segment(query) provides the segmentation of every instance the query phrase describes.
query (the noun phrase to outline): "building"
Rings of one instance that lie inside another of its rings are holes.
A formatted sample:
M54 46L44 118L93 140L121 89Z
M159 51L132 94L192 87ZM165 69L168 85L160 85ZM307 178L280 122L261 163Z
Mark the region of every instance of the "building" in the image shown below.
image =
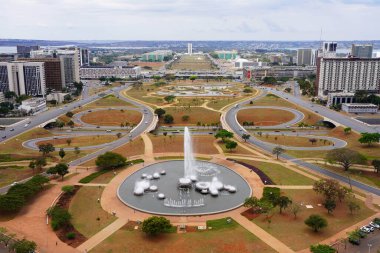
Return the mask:
M378 106L373 104L365 104L357 103L353 104L349 103L343 103L342 105L342 109L344 112L351 113L371 113L373 114L378 112Z
M329 107L335 105L346 103L354 103L355 99L355 93L348 93L342 92L339 92L335 93L330 93L328 94L327 105Z
M35 62L17 61L12 62L0 62L0 91L4 92L8 91L12 91L16 93L16 95L43 96L46 94L45 71L45 67L43 62Z
M171 50L157 50L155 51L143 54L141 58L141 61L146 62L160 62L169 60L172 57L173 53Z
M122 79L129 78L136 78L140 76L141 74L141 67L136 67L132 66L130 67L103 67L96 66L92 67L88 67L82 68L80 70L80 74L83 79L99 79L100 77L104 77L111 78L109 77L124 78Z
M61 72L62 82L66 85L71 84L75 82L80 82L80 70L79 63L76 59L76 55L68 54L58 55L61 65Z
M380 79L380 58L327 58L319 58L317 66L317 93L319 97L325 97L331 92L348 92L353 93L359 90L363 90L375 93L379 93Z
M71 55L75 57L78 63L78 67L84 66L88 66L90 57L89 56L89 50L84 48L72 47L63 47L59 48L46 48L38 50L32 50L30 53L31 58L59 58L59 56L66 55Z
M20 58L30 58L30 52L34 50L38 50L41 48L38 46L29 46L17 45L17 53Z
M28 114L36 114L44 111L47 107L45 98L32 98L22 101L22 103L19 108L19 110L23 111Z
M307 77L311 75L316 73L316 67L312 66L303 67L297 66L261 66L257 67L247 67L243 69L243 78L246 80L255 79L260 80L265 77L269 76L277 78L300 78Z
M9 62L17 60L18 56L16 53L1 53L0 56L0 62Z
M65 82L64 82L62 74L64 71L61 70L62 66L61 67L61 62L59 59L55 58L27 58L23 59L20 59L20 61L33 62L44 62L46 90L47 89L55 91L62 91L63 87L65 87Z
M80 66L89 66L90 64L90 51L86 48L81 48L79 49L80 51Z
M313 50L311 49L298 49L297 52L297 65L301 66L303 65L308 66L313 65Z
M237 59L234 63L234 67L237 68L241 69L247 67L254 66L258 66L259 63L258 62L250 61L249 60L240 58L241 59Z
M351 56L353 57L362 58L372 58L373 50L373 45L368 45L352 44L351 52Z
M329 58L333 58L336 57L337 43L338 42L324 42L323 44L322 53L321 57ZM319 58L319 55L318 56Z
M3 92L0 92L0 103L6 102L5 101L5 96Z
M238 52L235 50L230 51L226 51L222 50L224 51L215 51L215 52L217 55L219 59L228 60L235 60L237 58Z
M52 101L54 100L58 102L56 103L62 103L64 101L64 97L70 93L51 93L46 96L46 101Z
M193 52L193 50L192 43L189 43L187 44L188 48L188 53L190 56Z

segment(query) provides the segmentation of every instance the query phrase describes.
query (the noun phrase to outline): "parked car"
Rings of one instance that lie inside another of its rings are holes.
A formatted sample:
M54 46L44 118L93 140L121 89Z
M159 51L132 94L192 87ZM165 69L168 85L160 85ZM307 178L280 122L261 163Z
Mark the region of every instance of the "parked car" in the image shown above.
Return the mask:
M372 221L375 223L379 225L380 225L380 218L376 218Z
M370 232L374 232L375 228L371 226L367 225L366 228L370 230Z
M14 131L16 129L13 128L11 129L10 130L10 131Z
M373 222L372 222L368 224L370 225L369 226L373 227L377 229L380 229L380 225L377 224Z
M360 228L360 231L367 233L368 233L372 232L365 226L364 226Z

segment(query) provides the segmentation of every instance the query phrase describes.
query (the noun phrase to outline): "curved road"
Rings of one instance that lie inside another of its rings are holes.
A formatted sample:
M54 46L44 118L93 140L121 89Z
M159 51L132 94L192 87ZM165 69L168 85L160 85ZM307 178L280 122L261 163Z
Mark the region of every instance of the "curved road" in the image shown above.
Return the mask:
M322 168L316 165L308 163L304 161L296 159L296 158L286 154L283 154L279 156L286 160L290 160L294 163L300 166L307 168L324 175L345 183L347 184L351 184L356 187L363 190L374 194L380 196L380 189L364 184L355 180L349 180L348 178ZM251 100L256 100L266 95L265 91L258 96L252 99L245 101L241 102L234 106L229 108L222 116L224 120L230 129L237 135L241 137L247 131L240 131L242 128L238 122L236 116L237 113L240 109L240 107L246 105ZM266 144L268 143L259 142L254 138L250 138L247 142L260 148L270 153L272 153L273 146ZM355 124L347 126L352 126L352 129L356 130L362 127L357 128ZM339 123L341 123L339 118L335 118L333 119ZM278 95L277 91L272 93ZM303 103L299 103L300 106L303 106ZM288 93L286 96L289 97ZM346 122L347 120L343 121Z

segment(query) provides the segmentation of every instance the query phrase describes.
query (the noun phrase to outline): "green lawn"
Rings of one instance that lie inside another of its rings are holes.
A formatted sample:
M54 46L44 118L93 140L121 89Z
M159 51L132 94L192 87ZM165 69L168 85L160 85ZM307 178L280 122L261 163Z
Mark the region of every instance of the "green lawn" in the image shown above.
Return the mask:
M72 216L71 222L76 229L86 237L89 238L113 222L116 218L103 210L100 204L97 200L100 198L103 191L103 187L86 187L81 188L75 195L72 200L70 204L69 211Z
M275 184L282 185L312 185L314 182L314 180L293 171L289 169L278 164L249 160L239 160L241 161L252 165L255 166L265 173L266 175L270 177Z
M176 233L168 233L154 237L148 237L139 230L134 230L132 226L126 226L117 231L89 252L94 253L117 253L121 252L130 253L140 252L159 253L171 253L175 252L188 253L208 253L212 252L225 253L236 253L234 252L245 253L258 252L262 253L275 252L271 247L233 221L227 226L221 225L226 221L225 220L209 221L208 224L212 225L215 229L198 232L189 232L180 234Z
M104 97L85 106L87 107L91 107L93 106L98 107L102 107L119 106L130 106L134 107L134 105L118 98L113 95L108 95Z

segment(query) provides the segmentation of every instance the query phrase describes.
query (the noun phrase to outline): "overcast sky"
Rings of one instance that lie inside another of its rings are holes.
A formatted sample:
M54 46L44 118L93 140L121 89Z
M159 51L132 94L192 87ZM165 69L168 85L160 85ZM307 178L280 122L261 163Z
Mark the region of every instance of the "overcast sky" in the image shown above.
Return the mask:
M238 40L319 40L321 28L323 32L322 40L371 40L380 39L379 27L380 21L380 0L0 0L0 38L39 39L64 40Z

